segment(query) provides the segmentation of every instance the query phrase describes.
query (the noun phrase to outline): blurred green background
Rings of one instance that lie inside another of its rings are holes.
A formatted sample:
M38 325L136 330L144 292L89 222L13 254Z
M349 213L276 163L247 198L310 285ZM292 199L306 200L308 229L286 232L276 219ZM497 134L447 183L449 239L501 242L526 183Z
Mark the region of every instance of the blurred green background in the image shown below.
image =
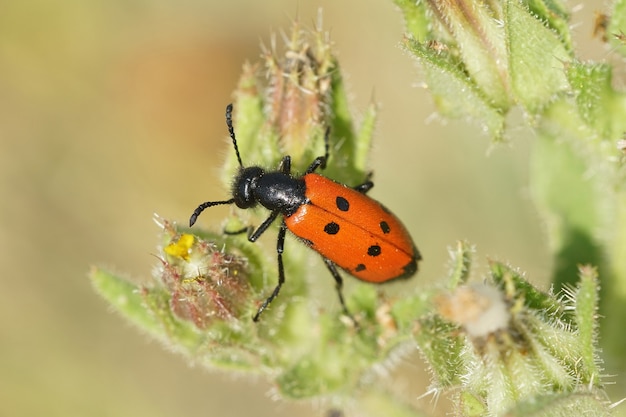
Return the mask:
M260 41L268 43L271 31L288 29L295 16L311 27L321 6L324 11L324 28L330 31L350 91L355 115L364 111L372 96L382 105L372 157L376 186L371 193L403 218L425 258L418 277L402 285L428 285L446 274L447 247L462 238L477 244L479 272L488 257L506 260L528 272L529 279L545 288L551 266L540 220L527 196L527 157L533 137L516 114L510 118L510 143L493 147L477 127L461 122L440 123L415 63L399 48L403 21L390 0L209 1L135 0L3 2L0 17L0 229L2 274L0 280L0 416L242 416L313 416L320 411L308 405L275 402L270 383L195 368L126 324L92 290L86 275L91 264L114 267L138 280L147 280L154 262L157 230L152 213L185 223L198 202L227 196L218 179L218 168L224 157L232 157L224 125L224 107L230 100L244 60L257 61ZM606 53L591 36L594 3L589 0L574 15L574 33L583 58L603 59ZM416 355L405 360L396 379L409 397L420 397L427 385L419 360ZM219 209L205 223L219 228ZM428 397L420 402L425 409L433 407Z

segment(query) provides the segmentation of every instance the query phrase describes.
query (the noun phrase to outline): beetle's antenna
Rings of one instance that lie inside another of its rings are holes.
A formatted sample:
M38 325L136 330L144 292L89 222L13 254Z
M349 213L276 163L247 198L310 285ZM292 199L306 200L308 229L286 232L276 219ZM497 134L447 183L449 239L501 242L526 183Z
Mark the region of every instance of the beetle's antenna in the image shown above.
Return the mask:
M233 104L228 104L226 108L226 122L230 136L232 140L238 161L239 165L243 168L243 164L240 155L233 126L232 117Z
M189 227L192 227L195 223L198 217L206 208L211 207L217 205L223 205L232 204L236 201L233 197L232 199L224 201L206 202L201 204L195 209L190 218L189 223Z

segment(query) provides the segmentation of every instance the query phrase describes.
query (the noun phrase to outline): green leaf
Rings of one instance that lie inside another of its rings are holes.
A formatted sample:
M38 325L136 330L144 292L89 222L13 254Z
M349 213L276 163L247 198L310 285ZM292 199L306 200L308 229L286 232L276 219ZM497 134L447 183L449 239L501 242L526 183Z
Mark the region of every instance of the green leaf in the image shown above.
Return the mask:
M159 321L146 309L144 299L141 293L141 288L129 281L109 271L99 268L93 267L89 274L92 284L98 293L112 306L120 313L141 329L162 340L165 340L165 335Z
M430 30L429 28L431 24L427 15L427 9L424 2L421 2L413 0L394 0L394 2L400 9L403 15L407 32L411 35L412 38L420 42L426 41L430 34Z
M469 278L470 271L474 249L467 241L459 241L454 249L449 249L449 253L451 257L451 268L449 275L448 288L453 289L467 282Z
M196 356L203 347L206 341L206 335L199 333L197 328L191 322L179 320L174 315L170 307L171 294L164 288L149 288L142 289L145 308L149 313L153 315L160 327L160 333L157 338L167 344L172 349L186 354L192 356Z
M602 139L607 139L615 141L620 138L626 130L626 94L615 91L612 86L612 67L607 64L587 64L575 61L568 64L566 74L574 92L579 113L581 117L597 134Z
M415 335L415 339L418 345L420 351L424 356L431 370L437 386L442 388L451 387L461 383L460 379L465 371L462 355L465 345L463 338L458 333L455 337L455 331L457 327L450 323L443 321L439 316L430 316L419 320L419 328Z
M528 0L527 4L530 12L543 22L557 34L564 47L569 53L573 54L574 50L570 29L569 14L565 5L556 0Z
M531 310L543 316L548 320L556 318L567 318L567 316L563 317L564 311L562 302L553 295L540 291L528 282L521 273L503 263L492 260L489 264L492 280L507 292L513 290L516 298L522 298L526 306Z
M598 281L597 273L595 269L589 266L580 268L580 281L576 290L575 301L575 311L578 330L578 334L581 351L581 362L579 370L579 375L581 378L581 382L596 385L598 384L600 376L600 370L598 366L598 358L596 350L597 338L597 312L599 300Z
M550 394L538 396L520 402L506 413L507 416L516 417L556 417L589 416L600 417L613 415L607 404L601 397L602 393L584 392L572 392L574 393Z
M481 124L484 130L497 140L501 139L504 128L504 114L506 109L494 107L491 102L462 69L463 65L444 51L439 50L431 44L422 43L412 39L404 39L404 45L407 50L417 57L425 70L428 83L427 87L433 94L436 106L443 115L452 118L468 118Z
M338 63L336 68L331 77L332 86L331 90L332 94L330 101L332 118L330 119L331 137L330 162L324 174L342 183L356 185L363 182L366 175L368 158L371 142L373 130L368 129L368 124L373 125L375 121L376 111L368 112L364 127L363 136L357 135L351 113L347 94Z
M515 99L532 114L539 114L543 107L555 98L557 94L568 91L568 86L564 71L564 63L571 60L570 52L566 49L559 36L544 23L530 14L528 9L516 1L510 0L505 2L505 25L509 62L510 78Z
M378 114L378 108L376 103L372 102L367 109L357 133L355 140L355 146L353 156L353 163L357 171L362 172L367 172L367 164L374 136L374 132Z
M103 269L93 268L90 274L90 278L95 289L120 313L137 326L162 342L167 344L176 350L188 353L197 349L202 343L203 338L197 333L191 324L182 322L173 317L169 308L169 294L163 290L151 290L139 287L123 278Z

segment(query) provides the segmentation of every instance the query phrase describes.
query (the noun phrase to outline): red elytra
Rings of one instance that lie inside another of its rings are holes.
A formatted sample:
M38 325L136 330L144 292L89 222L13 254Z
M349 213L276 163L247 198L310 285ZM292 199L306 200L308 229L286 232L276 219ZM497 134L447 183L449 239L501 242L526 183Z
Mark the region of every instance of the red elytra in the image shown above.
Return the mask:
M291 175L291 156L284 156L276 171L267 171L260 167L244 167L239 152L232 122L232 104L226 107L226 121L240 167L232 187L232 199L201 203L190 217L190 227L195 223L199 214L207 208L216 205L233 204L242 209L251 208L259 204L271 211L270 216L255 230L248 228L233 233L248 232L248 241L255 242L280 215L282 220L277 239L278 282L274 290L262 304L253 318L255 322L278 294L285 280L282 256L286 231L290 231L304 243L319 253L335 280L339 298L345 313L349 315L342 294L342 278L337 270L337 266L359 279L374 283L382 283L398 278L407 278L415 274L421 255L415 246L409 233L399 219L378 202L365 194L374 186L370 180L352 188L315 173L318 168L324 169L328 158L329 129L325 136L326 154L314 160L302 176Z
M381 283L394 279L413 275L417 269L417 261L420 257L408 232L400 220L375 200L360 192L318 174L304 174L308 203L301 205L293 215L285 218L286 227L298 237L310 243L310 247L355 277L368 282Z

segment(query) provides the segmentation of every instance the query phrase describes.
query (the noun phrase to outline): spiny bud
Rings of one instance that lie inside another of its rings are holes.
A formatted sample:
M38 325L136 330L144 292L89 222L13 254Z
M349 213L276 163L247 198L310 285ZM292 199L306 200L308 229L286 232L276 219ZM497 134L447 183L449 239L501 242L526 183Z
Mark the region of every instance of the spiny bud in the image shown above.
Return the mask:
M173 313L181 319L190 321L200 329L205 329L215 320L227 320L241 317L251 297L246 275L246 262L241 258L217 249L216 245L193 235L178 232L169 221L159 220L162 226L162 231L165 243L160 258L161 264L155 271L158 279L170 293L170 307Z
M300 156L310 137L320 136L329 116L331 95L332 72L337 70L331 51L331 44L328 33L321 29L321 15L317 27L312 30L302 29L298 21L293 23L291 34L283 37L284 45L282 49L277 45L276 37L272 37L271 48L264 48L263 58L268 87L266 91L267 120L275 127L287 153Z
M463 117L478 120L494 138L499 139L503 132L506 113L515 105L520 105L531 116L537 115L560 94L569 89L563 64L572 60L572 44L569 32L567 14L557 3L551 3L551 7L513 0L494 2L479 2L468 0L437 0L419 1L395 0L404 14L409 32L404 43L407 49L420 61L426 72L426 85L433 93L439 110L443 115L456 118Z
M448 344L451 348L444 358L439 358L424 347L423 351L432 356L431 362L441 385L460 385L459 406L462 414L498 415L513 410L520 401L531 401L548 393L586 393L593 396L599 381L599 365L594 346L597 294L596 273L592 268L581 268L579 288L566 290L561 298L541 292L530 285L520 273L498 262L491 262L491 278L484 284L461 285L436 298L437 311L442 318L456 325L458 330L448 329L440 322L423 320L426 330L437 329L441 334L442 343ZM568 400L573 404L580 400L573 394Z

